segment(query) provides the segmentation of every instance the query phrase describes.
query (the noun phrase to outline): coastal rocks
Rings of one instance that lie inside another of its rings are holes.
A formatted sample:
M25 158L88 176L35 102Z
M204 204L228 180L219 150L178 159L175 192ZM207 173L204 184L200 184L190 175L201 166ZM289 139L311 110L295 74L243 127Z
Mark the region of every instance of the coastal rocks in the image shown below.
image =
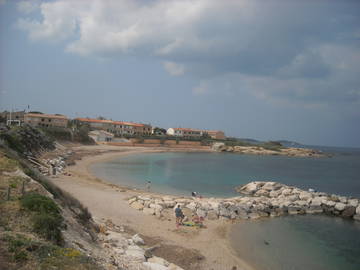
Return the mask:
M137 210L142 210L144 207L144 205L137 201L135 201L131 203L131 207L132 207Z
M331 215L338 215L342 217L351 218L358 220L360 216L360 211L359 200L354 198L349 198L313 191L307 191L275 182L270 182L256 181L237 188L236 191L248 195L224 199L216 198L197 198L175 197L157 195L137 196L128 200L129 204L135 209L139 210L149 215L154 215L159 218L163 216L163 212L168 209L171 211L166 214L173 212L178 204L181 206L187 219L190 219L192 214L196 214L209 220L214 220L255 219L269 216L273 217L285 215L316 214L325 213Z

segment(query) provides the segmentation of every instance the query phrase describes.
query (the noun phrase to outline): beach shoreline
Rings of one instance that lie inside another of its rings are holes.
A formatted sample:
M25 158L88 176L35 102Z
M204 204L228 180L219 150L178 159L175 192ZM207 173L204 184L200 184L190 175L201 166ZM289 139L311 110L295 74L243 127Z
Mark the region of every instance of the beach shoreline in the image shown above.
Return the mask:
M160 220L154 216L149 216L132 208L128 203L129 198L143 194L154 195L167 195L153 192L149 192L135 188L127 187L110 183L93 175L89 169L92 164L106 161L123 156L131 154L160 153L158 152L210 152L210 151L195 149L180 149L128 147L98 145L96 146L80 146L71 148L75 153L84 150L89 151L88 155L83 156L81 160L76 161L75 165L66 168L67 175L60 175L52 179L53 182L79 199L90 211L93 214L95 221L100 222L110 219L115 224L127 226L137 233L139 233L147 239L156 239L164 245L186 249L193 249L198 251L205 258L196 262L184 259L183 266L188 265L183 269L231 269L236 265L236 269L253 270L251 266L238 256L231 246L228 236L232 222L219 220L214 221L210 220L206 220L207 229L196 229L188 227L175 228L175 218L171 214L165 219ZM172 252L169 250L165 256L170 262L172 257L176 256L176 251ZM91 156L91 152L98 153Z

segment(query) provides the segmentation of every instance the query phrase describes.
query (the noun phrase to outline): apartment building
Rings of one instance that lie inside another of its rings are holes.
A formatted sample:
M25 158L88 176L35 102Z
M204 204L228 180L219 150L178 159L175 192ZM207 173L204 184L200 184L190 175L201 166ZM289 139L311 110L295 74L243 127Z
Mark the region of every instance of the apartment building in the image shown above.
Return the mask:
M226 138L224 132L219 130L211 130L207 131L203 131L205 132L213 139L224 139Z
M0 116L1 120L5 122L8 125L21 125L25 122L24 121L25 110L21 111L6 111L0 112Z
M76 121L81 124L88 124L91 129L106 130L104 131L110 132L118 136L122 136L151 135L151 131L152 129L151 125L136 123L119 121L105 120L94 119L86 118L75 118Z
M57 114L48 114L32 113L28 113L24 115L24 123L37 127L61 127L63 128L67 127L68 122L68 118L66 116Z

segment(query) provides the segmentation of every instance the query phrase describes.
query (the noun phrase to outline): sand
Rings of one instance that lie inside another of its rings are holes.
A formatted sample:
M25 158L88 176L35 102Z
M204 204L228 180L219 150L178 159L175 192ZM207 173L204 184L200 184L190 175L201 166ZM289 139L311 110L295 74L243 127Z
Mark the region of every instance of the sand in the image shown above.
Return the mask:
M91 164L98 162L133 153L161 152L170 150L162 148L145 148L96 145L98 146L88 146L72 147L73 151L78 152L85 151L88 155L77 161L76 165L67 167L67 171L71 176L61 175L51 179L55 184L70 193L85 205L91 212L95 221L102 222L107 219L111 219L114 224L125 226L128 230L141 234L147 245L160 244L161 248L157 250L155 255L162 257L186 269L220 270L233 269L234 265L238 269L249 270L253 268L235 254L228 240L228 235L231 223L227 221L205 221L206 229L198 229L191 227L182 227L176 230L175 219L172 214L167 217L171 220L161 220L153 216L146 215L141 212L130 207L126 199L140 193L146 193L145 191L135 190L114 185L106 182L93 176L88 169ZM100 154L103 151L112 151Z

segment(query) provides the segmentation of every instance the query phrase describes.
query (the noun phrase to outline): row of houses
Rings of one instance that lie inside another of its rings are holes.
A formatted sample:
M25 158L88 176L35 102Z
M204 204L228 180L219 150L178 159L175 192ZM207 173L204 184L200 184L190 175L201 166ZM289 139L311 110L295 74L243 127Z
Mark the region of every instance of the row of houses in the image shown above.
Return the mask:
M225 139L225 135L223 131L215 130L204 130L185 128L170 128L167 130L167 134L172 136L185 137L199 138L205 136L209 136L210 138L217 139Z
M76 118L75 121L80 125L84 125L84 124L88 125L91 129L100 130L104 130L112 133L118 136L122 136L151 135L152 133L152 129L151 125L145 124L136 123L119 121L105 120L94 119L86 118Z
M154 130L151 125L147 124L129 122L86 118L75 118L74 120L75 124L89 126L91 130L101 130L112 133L116 136L146 136L154 134ZM23 123L29 124L36 127L57 127L64 128L68 126L69 120L66 116L59 114L28 113L24 112L26 111L11 112L7 111L0 113L0 117L9 125L20 125ZM214 139L225 139L225 135L223 131L213 130L204 130L185 128L170 128L166 131L166 135L187 138L199 138L204 136L208 136Z

